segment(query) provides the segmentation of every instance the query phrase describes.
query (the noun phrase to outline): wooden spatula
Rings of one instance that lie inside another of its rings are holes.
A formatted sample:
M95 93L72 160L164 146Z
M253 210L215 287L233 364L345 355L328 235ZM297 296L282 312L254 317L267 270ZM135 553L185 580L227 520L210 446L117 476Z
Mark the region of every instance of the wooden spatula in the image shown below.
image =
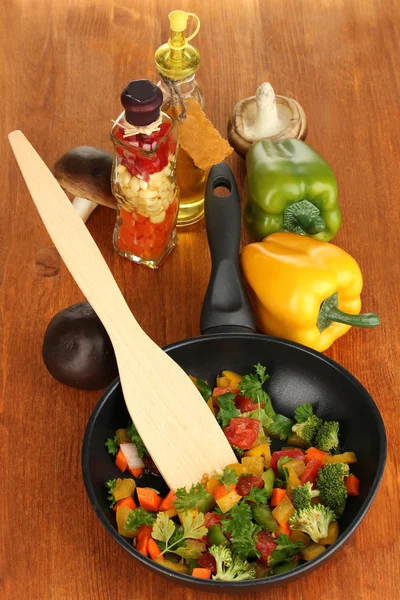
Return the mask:
M22 132L16 131L9 134L9 140L21 171L31 195L48 232L72 276L104 325L112 342L117 360L123 393L129 413L160 472L171 489L188 486L201 480L203 474L222 469L228 464L236 462L234 453L206 403L185 372L145 334L131 313L104 259L89 232L58 183Z

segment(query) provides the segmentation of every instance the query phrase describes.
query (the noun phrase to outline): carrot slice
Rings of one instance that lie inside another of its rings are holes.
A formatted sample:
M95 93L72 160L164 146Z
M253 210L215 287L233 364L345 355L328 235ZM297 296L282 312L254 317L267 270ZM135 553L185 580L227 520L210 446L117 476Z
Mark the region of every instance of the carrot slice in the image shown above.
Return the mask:
M119 450L116 457L115 463L118 468L123 472L125 471L128 465L128 464L121 448Z
M156 542L153 538L150 537L148 541L148 551L150 556L153 560L157 559L164 560L164 556L161 553L161 551Z
M283 499L286 493L285 489L278 488L274 488L270 499L270 505L274 507L278 505Z
M127 465L127 470L134 476L132 477L138 478L143 474L144 470L143 468L132 468L128 466Z
M311 447L306 450L305 455L306 453L306 460L307 464L312 458L316 458L322 462L324 457L327 453L320 450L314 447Z
M278 535L283 534L290 536L291 530L290 531L289 521L287 521L280 525L278 523L279 529Z
M156 492L156 491L150 488L137 488L137 492L140 506L149 511L156 512L158 511L161 503L161 498Z
M137 540L136 547L137 550L145 556L148 557L148 543L151 538L149 537L145 537L140 540Z
M351 474L347 477L345 477L345 485L347 490L347 494L350 496L358 496L359 494L359 488L360 480L353 474Z
M211 570L206 568L194 568L192 571L192 576L204 579L210 579L211 577Z
M140 541L147 537L151 537L152 528L149 526L145 524L144 524L138 528L136 536L137 541Z
M127 497L120 500L114 505L113 509L116 513L117 507L127 506L126 507L133 509L137 508L136 504L131 496Z
M214 490L213 494L216 501L217 500L225 496L230 492L226 489L225 485L220 485ZM230 491L234 491L236 489L236 485L229 485Z
M161 502L159 509L160 511L164 511L169 510L174 508L173 502L176 498L176 493L172 490L169 491L169 492Z

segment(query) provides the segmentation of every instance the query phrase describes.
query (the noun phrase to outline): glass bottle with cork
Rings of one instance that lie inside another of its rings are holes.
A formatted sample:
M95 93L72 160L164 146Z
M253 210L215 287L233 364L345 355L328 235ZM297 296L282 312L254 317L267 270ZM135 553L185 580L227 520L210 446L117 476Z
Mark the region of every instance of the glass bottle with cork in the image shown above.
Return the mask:
M147 80L137 80L130 82L121 94L121 102L124 110L114 123L111 132L111 138L114 145L114 159L111 180L112 192L118 203L118 213L113 238L113 244L116 252L134 262L146 265L151 268L157 268L176 245L176 222L179 205L179 197L175 171L179 136L178 123L162 111L163 96L160 88Z
M200 65L200 54L198 50L188 43L198 32L200 27L200 20L196 15L180 10L175 10L169 14L170 28L170 38L167 43L159 47L155 54L155 64L161 79L158 84L163 93L166 111L171 103L175 104L177 100L194 98L203 109L204 101L203 94L195 75ZM204 199L206 180L206 175L205 171L197 167L187 152L181 147L179 151L176 170L178 186L180 191L180 205L177 222L178 226L190 225L200 220L204 215ZM188 38L185 34L189 15L197 20L197 26L195 30Z

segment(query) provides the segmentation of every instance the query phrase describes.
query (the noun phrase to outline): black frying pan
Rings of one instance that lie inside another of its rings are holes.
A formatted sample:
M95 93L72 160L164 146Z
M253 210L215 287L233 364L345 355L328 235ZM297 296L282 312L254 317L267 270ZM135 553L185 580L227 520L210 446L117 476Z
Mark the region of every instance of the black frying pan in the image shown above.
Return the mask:
M212 259L212 272L201 315L201 336L171 344L163 349L188 373L207 380L211 385L223 368L246 374L251 372L253 365L259 362L265 365L271 377L267 388L277 412L291 416L296 406L304 402L312 402L321 418L340 421L341 444L345 450L355 451L358 461L351 469L361 481L359 497L349 499L344 515L340 520L340 534L337 542L316 559L291 572L273 577L236 583L202 580L168 570L137 552L129 540L119 535L116 529L115 514L109 507L104 482L120 475L104 445L107 438L115 435L116 429L126 426L129 416L124 403L119 378L108 388L96 406L88 423L83 443L82 460L83 477L89 498L98 517L107 530L122 547L149 569L179 583L204 590L229 592L238 591L256 591L272 586L285 584L305 575L329 559L345 543L364 517L376 493L383 473L386 456L386 437L382 418L372 398L359 382L347 371L334 361L320 353L290 341L255 334L255 326L249 302L241 282L238 259L241 224L240 201L235 181L228 166L222 162L211 170L207 184L205 207L207 230ZM156 488L163 494L169 490L160 476L148 474L138 480L138 485ZM230 189L229 196L216 196L213 191L218 185ZM273 448L278 449L281 443L273 441Z

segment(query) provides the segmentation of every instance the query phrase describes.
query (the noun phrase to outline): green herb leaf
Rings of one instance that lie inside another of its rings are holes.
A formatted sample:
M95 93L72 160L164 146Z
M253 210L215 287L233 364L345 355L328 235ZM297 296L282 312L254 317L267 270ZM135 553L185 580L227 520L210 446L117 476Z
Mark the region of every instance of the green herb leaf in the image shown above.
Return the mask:
M152 536L153 538L162 542L167 546L169 541L173 535L175 531L175 525L173 521L167 516L165 512L159 512L156 520L153 526L152 531Z
M210 387L207 383L207 382L199 378L196 378L196 386L200 392L202 396L206 402L212 397L212 391Z
M225 514L222 520L222 529L224 533L231 534L237 538L242 536L246 536L246 532L247 532L252 519L252 513L250 505L249 505L242 501L238 502L232 509Z
M296 542L292 542L289 537L285 534L280 534L276 541L278 547L274 550L272 552L268 558L268 565L271 567L275 566L278 564L286 562L290 562L295 555L302 549L304 545L302 541Z
M268 431L271 435L275 435L279 436L281 440L285 440L291 435L292 427L295 422L281 414L276 414L273 418L273 422L268 427Z
M177 528L171 519L168 518L165 513L159 512L152 531L152 537L158 540L164 548L162 554L168 552L172 552L184 558L197 558L205 548L204 544L193 543L205 536L208 531L204 524L205 517L203 513L186 513L182 515L182 526Z
M314 414L312 405L309 403L304 403L297 407L294 412L294 416L297 422L300 423L306 422L309 417L313 416L313 414Z
M200 557L203 552L207 549L205 543L198 540L192 539L187 539L184 545L174 550L175 553L185 559L196 559Z
M266 368L259 363L253 367L255 372L249 375L245 375L239 383L239 387L241 394L248 398L252 399L260 404L264 402L267 395L262 388L262 386L269 377L269 376L266 372Z
M192 485L188 493L185 488L180 488L176 490L176 498L173 502L174 506L178 512L194 509L198 501L205 497L209 494L204 487L199 483L195 485Z
M262 528L254 523L250 522L247 529L245 533L239 537L237 537L232 535L231 540L231 548L233 553L238 555L244 558L251 557L259 557L260 555L256 548L256 542L255 540L256 534L262 530Z
M184 538L199 539L207 535L208 530L204 524L205 518L203 513L186 513L181 516L182 520L182 524L184 532Z
M128 436L129 436L132 442L136 445L139 457L143 458L143 456L150 456L135 426L132 422L129 422L127 429Z
M114 438L108 438L106 442L105 441L105 445L107 448L108 452L112 455L116 455L118 452L119 448L118 443L119 439L118 436L114 436Z
M252 512L249 504L242 500L226 513L222 522L222 528L224 533L232 535L230 539L232 546L232 551L240 556L245 558L249 556L254 557L259 556L256 546L255 536L257 532L261 531L261 527L252 522ZM231 517L228 520L227 516Z
M263 384L269 379L269 375L266 372L266 367L259 363L254 366L254 373L249 375L245 375L239 385L239 387L241 394L259 404L259 409L263 403L262 411L271 419L276 414L272 406L272 405L270 396L262 389Z
M153 525L155 518L154 514L147 511L142 507L138 507L130 512L125 526L125 531L136 531L141 525L145 524L149 526L149 527Z
M252 488L250 492L245 498L246 501L251 501L258 505L262 504L266 504L268 500L268 491L264 488L261 489L257 488Z
M106 486L109 492L109 497L108 495L107 500L109 500L110 504L110 508L112 508L116 503L113 493L115 489L116 485L116 479L112 479L114 480L109 480L105 482L105 486Z
M217 398L217 402L219 407L219 410L217 415L217 419L223 429L229 424L231 419L240 416L240 411L236 407L234 402L235 394L229 392L222 395Z
M227 467L225 467L221 475L218 480L222 485L224 485L227 490L230 491L230 485L235 485L238 481L238 476L235 471L230 469Z
M269 425L273 423L273 419L269 417L266 413L263 408L260 407L252 411L245 412L240 416L253 418L259 420L263 428L268 429Z

